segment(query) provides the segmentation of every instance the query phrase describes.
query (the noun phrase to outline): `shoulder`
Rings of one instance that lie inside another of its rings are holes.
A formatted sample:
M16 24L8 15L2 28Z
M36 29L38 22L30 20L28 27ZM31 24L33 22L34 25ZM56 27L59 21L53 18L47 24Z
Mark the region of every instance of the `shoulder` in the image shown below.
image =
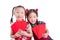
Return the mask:
M31 26L29 23L27 26L27 29L32 27Z
M38 24L45 24L45 22L43 21L38 21Z
M32 25L28 24L27 27L30 27Z
M25 25L26 23L28 27L30 25L30 23L25 21Z
M24 21L24 24L30 24L28 22Z
M16 26L16 22L12 23L11 24L11 29L15 24Z

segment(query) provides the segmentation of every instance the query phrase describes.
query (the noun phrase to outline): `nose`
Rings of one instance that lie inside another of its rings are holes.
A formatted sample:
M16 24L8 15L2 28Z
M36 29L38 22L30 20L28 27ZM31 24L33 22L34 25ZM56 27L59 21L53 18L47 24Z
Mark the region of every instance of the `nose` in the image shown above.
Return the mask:
M32 18L32 22L33 21L36 19Z

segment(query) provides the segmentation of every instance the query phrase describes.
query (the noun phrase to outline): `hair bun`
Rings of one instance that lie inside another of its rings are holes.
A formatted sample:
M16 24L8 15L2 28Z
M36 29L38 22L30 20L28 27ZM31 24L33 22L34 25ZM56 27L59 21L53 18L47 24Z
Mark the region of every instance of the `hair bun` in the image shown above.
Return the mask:
M38 12L38 9L36 9L36 12Z
M26 13L28 13L28 11L30 10L26 9Z

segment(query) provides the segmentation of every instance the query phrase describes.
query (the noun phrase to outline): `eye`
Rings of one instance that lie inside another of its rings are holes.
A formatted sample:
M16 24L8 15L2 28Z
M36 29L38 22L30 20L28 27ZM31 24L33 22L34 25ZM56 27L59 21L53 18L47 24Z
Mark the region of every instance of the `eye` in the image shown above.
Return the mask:
M36 16L33 17L36 18Z
M31 16L30 18L32 18Z
M23 12L20 13L23 14Z
M20 12L15 12L18 13Z

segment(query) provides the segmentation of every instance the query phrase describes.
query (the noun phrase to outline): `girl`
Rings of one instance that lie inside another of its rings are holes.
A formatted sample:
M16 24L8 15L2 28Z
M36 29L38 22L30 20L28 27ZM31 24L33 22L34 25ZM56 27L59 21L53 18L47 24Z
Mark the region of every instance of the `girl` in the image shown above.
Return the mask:
M16 40L30 40L31 36L32 38L32 33L31 26L27 23L24 21L25 12L25 8L22 6L17 6L13 8L12 13L11 22L9 23L12 23L13 21L13 15L15 15L16 19L16 23L15 21L11 26L11 38L14 38Z
M34 39L35 40L52 40L48 34L48 32L45 28L45 23L42 21L38 21L37 17L38 19L38 11L37 13L38 9L34 10L36 9L32 9L28 10L27 8L27 13L26 16L27 14L27 19L30 24L31 24L33 33Z

